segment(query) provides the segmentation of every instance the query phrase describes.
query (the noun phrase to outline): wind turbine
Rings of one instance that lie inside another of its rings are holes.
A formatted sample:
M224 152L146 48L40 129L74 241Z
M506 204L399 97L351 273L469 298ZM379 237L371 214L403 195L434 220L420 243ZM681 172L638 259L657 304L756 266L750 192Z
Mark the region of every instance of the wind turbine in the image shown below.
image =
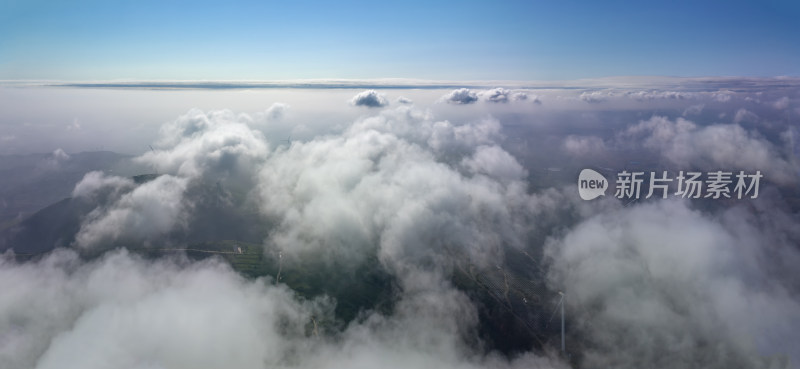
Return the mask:
M155 164L153 163L151 166L156 175L158 175L158 171ZM154 154L156 154L156 152L152 146L153 145L148 144L148 146L153 153Z
M276 284L279 283L281 277L280 276L282 268L282 252L280 251L278 251L279 265L279 267L276 278Z
M561 297L556 307L551 315L551 317L548 323L552 320L555 314L559 307L561 311L561 350L563 354L565 351L565 330L564 307L564 302L565 294L560 291L558 292Z

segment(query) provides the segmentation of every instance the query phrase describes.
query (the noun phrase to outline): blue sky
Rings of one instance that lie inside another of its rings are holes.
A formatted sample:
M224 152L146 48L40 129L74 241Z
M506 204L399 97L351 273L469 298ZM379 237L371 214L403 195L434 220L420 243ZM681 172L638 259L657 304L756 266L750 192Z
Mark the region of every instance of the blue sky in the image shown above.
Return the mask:
M111 80L263 80L319 78L412 78L454 80L548 80L630 75L703 76L800 76L800 5L792 1L672 1L649 5L618 1L475 1L443 2L417 1L395 2L365 1L314 2L270 1L216 2L208 1L84 1L0 0L0 79Z

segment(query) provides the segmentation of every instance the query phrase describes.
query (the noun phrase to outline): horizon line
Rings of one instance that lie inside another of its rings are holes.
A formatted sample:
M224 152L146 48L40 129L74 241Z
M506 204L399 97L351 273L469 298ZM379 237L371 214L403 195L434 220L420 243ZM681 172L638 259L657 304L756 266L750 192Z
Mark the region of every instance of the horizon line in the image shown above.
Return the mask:
M434 89L503 87L521 89L570 89L593 88L613 88L626 87L633 88L672 87L719 88L727 86L737 87L765 85L772 86L776 83L800 84L800 76L753 77L749 76L718 76L696 77L660 76L634 76L615 76L561 80L435 80L408 78L389 78L355 79L334 78L326 79L242 80L137 80L133 79L83 80L74 81L22 79L18 80L0 80L0 87L54 87L120 89L186 90L199 89L398 89Z

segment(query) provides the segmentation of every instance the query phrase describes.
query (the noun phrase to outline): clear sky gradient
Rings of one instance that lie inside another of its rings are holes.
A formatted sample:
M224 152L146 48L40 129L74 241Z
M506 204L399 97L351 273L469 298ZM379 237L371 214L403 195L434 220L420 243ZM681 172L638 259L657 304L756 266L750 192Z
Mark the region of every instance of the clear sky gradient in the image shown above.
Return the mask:
M339 78L413 78L447 80L550 80L632 75L697 76L800 76L800 1L661 1L646 5L639 1L464 1L452 2L414 1L322 1L318 2L270 1L215 2L199 0L171 2L146 0L126 1L80 1L0 0L0 80L257 80Z

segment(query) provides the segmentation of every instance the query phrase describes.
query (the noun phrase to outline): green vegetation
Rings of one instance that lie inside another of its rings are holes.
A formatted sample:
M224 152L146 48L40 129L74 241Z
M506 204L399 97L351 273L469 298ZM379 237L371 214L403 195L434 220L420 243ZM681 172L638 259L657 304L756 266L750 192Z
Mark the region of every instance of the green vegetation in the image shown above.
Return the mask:
M375 310L388 314L392 308L392 300L393 282L391 277L383 271L378 260L374 257L364 261L355 270L327 263L323 260L315 260L307 258L296 258L280 257L278 251L267 249L262 245L233 240L198 242L182 248L138 248L130 250L148 258L158 258L167 253L183 252L191 259L200 260L210 257L217 257L229 263L234 270L247 278L269 277L274 283L280 270L280 283L284 283L301 297L309 299L324 295L331 297L336 301L335 317L338 322L348 322L357 318L362 311ZM322 320L319 316L317 322L320 330L340 323Z
M140 175L136 175L132 177L133 181L137 184L142 184L153 180L159 177L159 174L142 174Z

